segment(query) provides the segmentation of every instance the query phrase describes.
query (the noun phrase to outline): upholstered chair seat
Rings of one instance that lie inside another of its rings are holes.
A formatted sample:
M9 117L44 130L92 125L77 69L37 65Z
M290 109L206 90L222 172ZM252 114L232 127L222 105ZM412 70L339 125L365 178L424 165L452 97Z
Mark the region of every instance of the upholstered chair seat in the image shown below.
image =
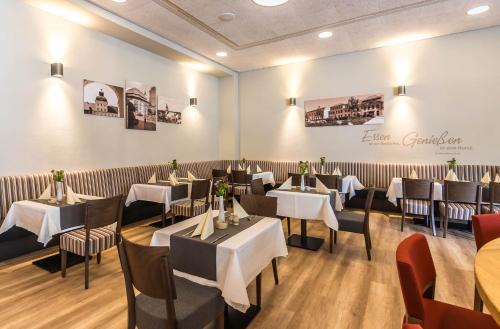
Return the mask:
M173 204L171 207L172 212L176 215L179 215L189 217L191 216L191 200L186 200L188 201L185 201ZM192 216L196 216L202 214L206 212L207 206L205 199L198 199L193 201L193 211Z
M186 279L178 277L174 277L174 281L177 297L174 301L174 305L176 313L176 318L177 328L201 328L213 320L213 314L218 314L224 311L224 302L221 296L221 292L216 288L196 284ZM144 294L140 294L135 297L135 306L137 327L140 329L157 329L164 328L167 317L166 304L165 299L154 298Z
M449 202L447 211L449 219L468 221L472 220L472 216L476 214L476 210L475 205L463 203L459 203ZM445 211L446 206L445 202L440 202L439 205L440 212L443 216L446 212Z
M116 245L116 234L114 230L108 227L103 227L101 228L91 229L89 237L89 254L96 254L108 249ZM62 234L60 238L60 245L62 249L81 256L85 256L85 244L86 234L85 227L77 230L72 231Z
M402 199L401 201L401 207L404 208L404 211L409 214L413 214L426 216L430 215L431 204L432 203L428 200L404 199L404 203Z
M243 186L235 185L234 188L234 195L242 195L246 194L248 189L247 186Z
M482 206L482 213L487 214L500 214L500 205L495 205L497 204L493 205L493 208L490 207L490 205L486 205ZM492 212L491 210L492 208Z

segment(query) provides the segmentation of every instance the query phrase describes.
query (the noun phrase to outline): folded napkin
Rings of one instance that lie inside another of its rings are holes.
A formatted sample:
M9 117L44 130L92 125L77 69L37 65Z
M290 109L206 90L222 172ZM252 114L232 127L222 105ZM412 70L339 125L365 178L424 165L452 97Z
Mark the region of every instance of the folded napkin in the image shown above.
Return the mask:
M189 171L187 172L188 180L188 181L192 182L192 181L196 180L196 177Z
M288 190L292 188L292 177L291 177L287 179L278 189Z
M342 174L339 168L337 166L336 168L332 174L333 175L343 176L342 175Z
M251 168L249 165L246 170L247 174L251 174Z
M232 174L230 173L232 172L231 165L229 165L226 171L227 171L228 174Z
M39 197L38 199L41 200L47 200L51 199L52 195L51 189L51 185L48 185L46 189L44 191Z
M204 240L214 233L214 227L212 211L212 207L210 206L208 210L205 214L201 215L200 214L201 219L198 225L195 230L192 234L191 236L194 237L200 235L200 240Z
M450 169L447 174L445 178L445 180L452 181L458 181L458 178L454 171L451 169Z
M76 196L76 195L72 189L71 187L67 186L66 199L67 204L72 205L78 202L78 203L82 201Z
M413 169L409 177L411 179L418 179L418 176L415 170Z
M170 183L174 186L179 185L179 183L177 179L173 174L169 174L169 179Z
M488 184L490 183L491 179L489 172L486 172L482 178L481 181L481 183Z
M495 178L495 183L500 183L500 176L498 173Z
M260 165L256 165L256 169L257 173L260 173L264 171L258 166Z
M241 166L242 165L238 164L238 169L239 171L244 170Z
M154 173L149 180L148 183L152 183L153 184L157 183L156 174L157 173Z
M311 171L312 175L317 175L317 172L315 168L313 166Z
M331 192L317 177L316 179L316 191L322 193L329 194Z
M248 214L235 198L233 200L233 208L234 214L238 216L239 219L244 218L249 216Z

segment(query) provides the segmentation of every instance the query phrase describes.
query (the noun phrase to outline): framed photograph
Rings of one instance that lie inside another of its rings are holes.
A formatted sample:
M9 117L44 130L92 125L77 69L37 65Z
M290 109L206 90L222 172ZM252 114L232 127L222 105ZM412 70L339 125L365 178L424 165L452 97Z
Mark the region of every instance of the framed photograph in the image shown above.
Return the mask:
M156 113L156 106L157 100L156 91L156 87L137 82L127 81L125 90L126 110L126 128L129 129L156 131L156 122L157 118Z
M120 87L84 79L83 82L83 100L84 114L118 118L124 118L124 89Z
M363 125L384 124L384 94L371 94L369 95L363 95L313 100L304 101L305 115L305 127L332 126L357 125Z
M161 96L158 96L158 100L157 117L158 122L168 123L173 124L182 124L182 115L180 111L182 108L182 102L178 100Z

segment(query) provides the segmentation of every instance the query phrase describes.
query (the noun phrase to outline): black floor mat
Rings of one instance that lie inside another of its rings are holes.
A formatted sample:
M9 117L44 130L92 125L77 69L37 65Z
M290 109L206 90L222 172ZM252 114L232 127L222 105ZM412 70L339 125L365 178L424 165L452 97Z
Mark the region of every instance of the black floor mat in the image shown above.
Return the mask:
M56 254L51 256L34 261L32 264L38 267L51 273L55 273L61 271L60 254ZM84 263L85 259L84 257L70 253L68 253L67 260L67 268L71 267L78 264ZM92 259L92 256L89 257Z

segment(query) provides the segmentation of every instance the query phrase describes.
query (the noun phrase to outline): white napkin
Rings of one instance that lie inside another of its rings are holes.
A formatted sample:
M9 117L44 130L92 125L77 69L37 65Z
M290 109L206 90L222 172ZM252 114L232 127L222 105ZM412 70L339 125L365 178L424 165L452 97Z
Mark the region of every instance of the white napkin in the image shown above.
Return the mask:
M311 173L313 174L311 175L317 175L317 171L316 171L315 167L312 167Z
M241 219L249 216L247 212L244 209L238 202L234 197L233 202L233 206L234 214L238 216Z
M40 195L38 199L43 200L47 200L51 199L52 195L51 189L51 185L49 184L42 194Z
M196 177L189 171L187 172L188 180L188 181L192 182L192 181L196 180Z
M458 178L454 171L451 169L450 169L447 174L445 178L445 180L452 181L458 181Z
M179 185L179 183L177 179L173 174L169 174L169 179L170 183L174 186Z
M192 234L192 237L200 235L200 240L204 240L214 233L214 226L212 212L212 207L210 206L207 212L200 217L202 217L198 225L195 230Z
M500 176L498 173L495 178L495 183L500 183Z
M251 174L251 169L249 165L246 170L247 174Z
M413 169L409 177L411 179L418 179L418 176L415 170Z
M227 171L228 174L232 174L230 173L232 172L231 165L229 165L226 171Z
M336 168L332 174L333 175L343 176L342 175L342 174L339 168L337 166Z
M239 171L244 170L241 166L242 165L238 164L238 169Z
M489 172L486 172L482 178L481 181L481 183L488 184L490 183L491 179Z
M66 200L67 204L72 205L78 202L82 202L81 201L76 195L72 189L71 187L67 186L66 189L67 189L66 196Z
M316 180L316 191L317 191L321 193L329 194L331 192L317 177Z
M149 184L156 184L156 174L155 172L148 181Z
M289 190L292 188L292 177L291 177L287 179L278 189Z
M258 166L260 165L256 165L256 169L257 173L261 173L263 170Z

